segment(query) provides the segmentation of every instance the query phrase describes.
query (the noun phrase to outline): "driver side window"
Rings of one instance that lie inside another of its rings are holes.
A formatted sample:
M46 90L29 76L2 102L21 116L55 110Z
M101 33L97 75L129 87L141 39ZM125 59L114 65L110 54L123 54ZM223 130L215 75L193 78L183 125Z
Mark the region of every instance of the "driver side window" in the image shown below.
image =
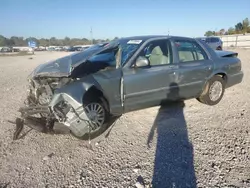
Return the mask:
M155 66L171 64L173 62L173 58L171 44L169 40L165 39L163 40L156 40L149 43L146 46L142 51L140 54L140 56L142 56L148 59L150 66Z

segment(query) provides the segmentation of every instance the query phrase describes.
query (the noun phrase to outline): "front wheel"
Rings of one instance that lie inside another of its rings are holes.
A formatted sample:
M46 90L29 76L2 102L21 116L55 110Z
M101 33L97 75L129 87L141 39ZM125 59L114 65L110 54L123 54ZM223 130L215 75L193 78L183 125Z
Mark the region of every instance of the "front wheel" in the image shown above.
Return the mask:
M101 98L97 98L92 100L84 101L84 106L85 112L87 116L91 121L90 125L89 126L89 132L88 132L81 136L76 136L72 131L71 134L79 139L83 139L84 140L88 139L92 139L100 135L109 127L109 123L110 115L107 109L107 107L105 103L105 100Z
M225 88L225 83L224 79L220 76L219 75L215 75L207 82L204 89L202 93L202 94L196 99L202 103L206 104L211 106L214 105L218 104L221 100L224 94Z

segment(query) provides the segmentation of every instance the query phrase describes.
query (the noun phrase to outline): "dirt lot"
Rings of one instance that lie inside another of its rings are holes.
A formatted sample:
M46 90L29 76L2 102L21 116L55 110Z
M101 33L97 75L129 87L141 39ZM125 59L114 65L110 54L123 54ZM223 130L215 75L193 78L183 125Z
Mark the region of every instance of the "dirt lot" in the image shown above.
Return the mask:
M145 183L146 187L152 182L160 187L250 187L250 101L249 97L250 85L250 50L237 50L242 61L245 74L244 80L241 84L226 90L224 98L217 106L211 107L202 104L195 100L185 101L185 107L177 106L166 108L157 107L126 114L118 120L109 135L105 134L91 142L92 150L88 148L88 142L79 140L69 135L46 135L32 130L20 140L12 141L14 126L7 120L13 120L17 114L17 110L24 100L26 93L26 77L36 65L66 54L62 52L44 52L36 53L31 60L30 56L14 57L0 57L0 123L0 186L15 187L129 187Z

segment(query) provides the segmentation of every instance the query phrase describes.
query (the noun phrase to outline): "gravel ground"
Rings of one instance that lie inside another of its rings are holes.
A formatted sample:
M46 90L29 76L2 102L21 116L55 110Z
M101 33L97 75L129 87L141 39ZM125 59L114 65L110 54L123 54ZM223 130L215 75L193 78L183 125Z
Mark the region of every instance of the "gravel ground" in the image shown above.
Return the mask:
M250 187L250 105L249 93L250 89L250 50L237 49L243 65L245 76L241 84L226 90L224 98L217 106L211 107L202 104L195 100L185 101L185 106L181 104L170 107L156 107L126 114L117 121L109 134L105 134L91 141L91 148L87 141L79 140L69 135L47 135L26 129L28 135L17 141L12 140L14 125L7 120L14 120L18 108L22 103L26 94L26 76L39 64L66 54L62 52L40 52L33 56L14 57L0 57L0 123L0 187L58 187L144 187L148 187L152 184L158 187Z

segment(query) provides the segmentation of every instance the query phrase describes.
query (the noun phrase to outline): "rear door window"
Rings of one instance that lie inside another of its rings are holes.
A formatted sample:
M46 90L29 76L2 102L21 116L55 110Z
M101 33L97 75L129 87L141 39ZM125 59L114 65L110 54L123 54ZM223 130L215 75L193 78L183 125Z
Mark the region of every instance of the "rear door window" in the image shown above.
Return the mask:
M184 62L188 62L204 60L208 59L208 57L204 50L202 48L197 42L193 41L179 40L175 40L175 47L176 47L179 59L179 62L183 63Z

